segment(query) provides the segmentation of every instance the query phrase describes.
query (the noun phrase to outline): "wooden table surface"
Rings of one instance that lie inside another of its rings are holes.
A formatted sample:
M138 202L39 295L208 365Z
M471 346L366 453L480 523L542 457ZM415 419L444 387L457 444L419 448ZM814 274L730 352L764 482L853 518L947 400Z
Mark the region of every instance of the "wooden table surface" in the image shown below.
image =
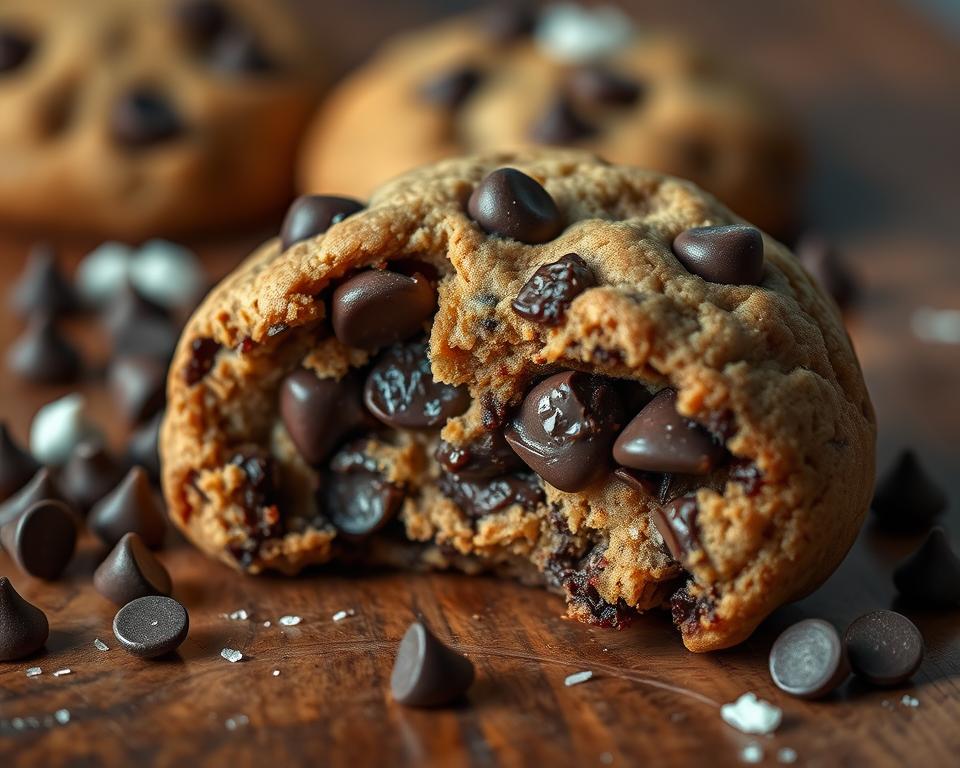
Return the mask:
M45 652L29 661L0 664L0 765L298 765L401 766L741 764L743 747L759 742L766 764L778 764L778 750L794 749L801 765L956 765L960 751L960 614L906 611L924 632L928 654L913 683L898 690L873 690L850 682L828 701L808 704L779 693L767 674L767 651L778 630L801 617L822 616L841 626L866 610L895 605L890 568L916 545L917 539L888 539L867 528L841 569L814 596L779 611L739 648L707 656L686 653L665 616L647 616L622 633L593 629L562 620L560 598L493 579L440 575L334 573L295 579L240 577L177 541L161 555L191 616L191 634L175 659L148 663L125 655L111 635L113 607L95 593L89 579L101 552L87 539L63 582L47 585L21 574L0 554L0 574L10 574L21 593L47 611L53 630ZM811 138L815 163L808 198L808 222L840 245L861 278L865 298L848 320L879 413L881 467L903 446L913 446L953 499L946 524L960 532L958 453L958 346L918 341L909 323L917 307L960 308L957 287L960 228L955 174L960 166L960 48L947 31L896 0L794 3L729 1L710 7L696 0L672 0L670 4L634 3L638 17L685 28L715 49L736 56L784 93ZM416 612L474 660L479 676L466 705L434 713L403 709L388 698L388 678L397 641ZM347 12L305 2L345 55L356 58L396 26L430 17L432 4L354 1ZM746 737L721 722L718 706L750 690L784 708L785 722L774 737ZM24 385L5 372L0 379L0 415L23 440L35 408L68 390ZM263 232L195 244L216 275L241 258ZM29 240L0 237L0 283L7 286L19 271ZM96 417L120 446L123 435L102 385L84 384ZM103 349L90 323L70 329L91 355ZM20 332L20 324L8 312L0 326L0 351ZM577 687L564 687L566 674L592 669L595 678ZM219 656L224 646L242 650L247 660L232 665ZM71 264L89 244L69 242L63 252ZM288 613L304 618L299 627L283 628L276 621ZM233 622L222 615L242 608L253 619ZM331 615L348 608L356 615L335 623ZM62 708L71 713L65 725L51 716ZM41 665L43 675L28 679L23 670ZM900 703L905 693L920 700L916 708ZM96 651L94 638L105 640L112 650Z

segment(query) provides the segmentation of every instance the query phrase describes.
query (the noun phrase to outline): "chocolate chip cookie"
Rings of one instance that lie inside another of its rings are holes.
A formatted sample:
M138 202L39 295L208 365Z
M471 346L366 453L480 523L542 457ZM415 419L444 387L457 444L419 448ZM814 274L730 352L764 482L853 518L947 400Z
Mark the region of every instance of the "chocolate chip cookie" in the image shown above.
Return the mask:
M614 162L638 166L691 179L757 226L781 236L791 233L802 162L794 124L778 105L735 71L682 40L644 28L608 8L591 10L564 3L536 14L502 6L486 16L462 18L394 38L365 65L336 88L324 104L305 141L301 170L301 184L308 192L365 195L384 180L409 169L453 155L557 145L589 149Z
M322 66L316 60L316 48L279 3L250 0L6 0L0 7L0 221L29 228L77 230L133 240L241 222L276 211L289 201L293 184L294 149L315 104Z
M688 649L705 652L739 643L771 610L816 588L842 559L860 527L873 488L875 421L858 363L835 307L787 250L688 182L606 162L576 150L549 150L448 160L407 174L383 186L368 201L306 196L293 206L279 238L267 243L211 293L188 325L171 367L167 416L162 430L163 484L172 519L200 548L243 571L292 571L334 558L408 566L491 570L543 585L565 596L571 617L618 628L648 609L670 608Z

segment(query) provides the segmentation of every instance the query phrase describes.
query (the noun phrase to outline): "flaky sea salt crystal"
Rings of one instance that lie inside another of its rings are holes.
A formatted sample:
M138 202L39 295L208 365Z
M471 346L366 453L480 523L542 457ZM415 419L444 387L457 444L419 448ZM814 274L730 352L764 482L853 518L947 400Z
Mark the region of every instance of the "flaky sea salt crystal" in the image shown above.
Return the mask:
M103 641L98 638L94 639L94 645L96 649L102 652L109 651L109 647Z
M780 749L777 754L777 759L780 764L792 764L796 762L798 757L797 753L794 749L787 747Z
M72 674L72 670L69 668L64 668L53 672L53 676L56 677L68 675Z
M763 759L764 755L762 747L758 744L754 743L749 743L741 751L740 756L742 761L746 763L753 764L760 763Z
M354 616L356 612L354 609L347 609L345 610L341 610L336 613L331 617L334 622L338 622L350 617Z
M227 615L230 620L239 621L247 621L250 617L250 612L245 609L239 609L234 611Z
M726 723L742 732L750 734L765 734L774 732L780 724L782 719L782 711L777 707L759 698L751 691L740 696L736 702L724 704L721 708L721 716Z
M272 676L277 677L281 674L279 669L274 669L272 673Z
M243 654L239 650L228 648L222 648L220 656L233 664L240 661L244 658Z
M583 671L571 674L566 677L564 681L565 686L569 687L583 683L589 680L593 677L592 671Z
M284 626L295 626L301 623L302 620L300 616L294 615L284 615L278 619L278 623Z
M268 620L263 622L263 626L266 628L272 627L271 626L271 621Z
M26 677L34 677L38 676L42 674L42 669L39 667L30 667L25 672Z
M909 707L914 708L918 707L920 703L918 699L908 694L904 694L900 701L902 705Z
M225 722L225 726L228 730L233 731L245 726L249 723L249 717L243 714L239 714L228 718Z
M62 725L66 724L70 722L71 716L69 710L65 709L58 709L54 714L54 718L58 723Z

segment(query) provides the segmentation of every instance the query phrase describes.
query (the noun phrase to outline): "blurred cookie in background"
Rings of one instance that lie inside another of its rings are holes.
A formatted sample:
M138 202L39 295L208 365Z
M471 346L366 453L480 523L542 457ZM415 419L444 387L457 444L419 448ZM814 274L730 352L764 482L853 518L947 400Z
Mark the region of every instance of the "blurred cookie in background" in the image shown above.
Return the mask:
M293 187L295 149L315 105L325 70L316 57L317 46L279 0L2 0L0 16L0 221L19 228L82 232L133 240L200 230L210 231L239 222L247 223L286 207Z
M393 38L363 67L338 86L324 104L308 134L301 162L301 183L306 191L367 195L377 183L413 167L455 154L519 149L533 145L568 145L593 150L612 162L636 165L694 180L740 214L775 234L790 234L802 163L799 141L789 116L756 86L686 42L636 26L616 8L560 4L536 11L510 5Z

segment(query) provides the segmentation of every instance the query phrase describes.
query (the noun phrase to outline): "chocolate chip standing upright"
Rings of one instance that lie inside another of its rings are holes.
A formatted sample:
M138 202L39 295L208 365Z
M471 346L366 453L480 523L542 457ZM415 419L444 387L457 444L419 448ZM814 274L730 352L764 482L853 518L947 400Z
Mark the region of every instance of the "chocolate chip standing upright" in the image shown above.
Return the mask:
M596 284L596 279L589 265L576 253L568 253L555 262L545 264L538 268L525 284L511 304L514 312L528 320L546 325L556 325L561 323L566 312L573 300L586 290Z
M913 450L903 450L889 469L878 480L873 501L871 505L878 527L889 532L898 533L916 532L929 527L935 518L947 508L947 497L921 465Z
M42 384L67 384L78 380L83 369L83 362L79 352L59 330L53 318L45 313L38 313L31 318L23 334L16 339L10 347L7 354L7 367L25 381Z
M336 338L347 346L372 351L422 333L424 324L433 313L436 306L436 293L429 281L421 274L409 276L386 270L371 269L359 272L338 285L331 300L331 321Z
M760 231L750 225L729 225L692 228L680 233L673 241L672 250L679 262L689 271L712 283L739 285L757 285L761 282L763 273L763 239Z
M114 635L123 648L132 655L142 658L154 658L171 653L179 647L187 637L189 626L189 618L186 609L176 600L168 596L152 595L138 598L124 605L114 617L113 626Z
M817 699L828 695L849 677L850 669L840 635L831 623L820 619L813 618L800 621L788 628L778 636L770 650L769 660L770 675L777 687L791 695L807 699Z
M78 297L70 281L62 274L57 259L56 251L48 243L39 243L31 249L26 265L12 291L11 305L15 312L22 316L32 315L37 312L55 316L72 312L79 308Z
M0 502L4 501L22 488L40 468L39 463L26 451L16 443L9 431L6 422L0 422Z
M851 623L844 634L844 643L851 666L855 674L871 684L879 686L895 686L907 681L919 669L924 653L924 645L921 633L907 617L889 610L879 610L862 615Z
M137 533L127 533L120 540L107 557L94 572L93 583L98 592L118 605L124 605L135 599L151 595L169 595L172 590L172 581L165 567L146 546Z
M391 677L391 692L394 699L402 705L420 707L437 707L450 704L461 698L472 684L475 676L474 666L466 657L442 643L422 622L416 621L408 628L399 645Z
M58 484L54 479L50 470L45 467L41 467L27 484L21 487L19 491L8 498L0 507L0 526L4 525L18 517L35 503L47 500L68 501Z
M563 218L553 198L536 180L514 168L502 168L492 172L481 181L470 196L468 203L468 213L488 233L514 239L524 243L535 244L544 243L555 238L563 229Z
M297 198L290 207L283 222L280 235L282 250L286 250L296 243L309 239L324 232L331 226L364 209L365 205L361 202L352 198L328 195L304 195Z
M59 478L59 485L63 494L80 514L86 514L95 503L116 487L123 475L122 467L99 440L81 442L74 450L61 471Z
M847 308L856 298L857 286L853 276L837 251L823 239L812 235L807 235L796 246L795 253L798 260L817 282L836 302L841 309Z
M29 656L44 646L49 634L49 626L47 618L41 610L21 597L6 576L0 576L0 661L11 661Z
M127 533L136 532L148 547L156 549L162 545L166 529L165 516L161 503L151 485L147 474L142 467L133 467L115 489L93 506L88 517L88 526L101 541L112 547Z
M946 608L960 606L960 559L951 547L950 542L944 529L938 526L932 529L922 544L907 560L900 564L894 572L893 580L900 594L912 604Z
M163 419L163 413L158 413L152 419L136 429L131 435L126 450L126 458L129 464L142 466L147 472L151 479L157 480L160 474L159 435Z
M112 360L107 375L107 383L118 409L128 424L138 424L151 417L161 409L164 403L167 366L155 357L147 356L123 356Z
M165 363L171 359L179 337L179 332L166 310L148 299L130 283L126 283L113 298L102 319L112 339L112 352L114 356L149 356Z
M0 527L0 539L6 552L24 572L41 579L52 580L59 578L73 556L76 546L78 521L75 513L65 503L55 500L37 501L18 517Z

